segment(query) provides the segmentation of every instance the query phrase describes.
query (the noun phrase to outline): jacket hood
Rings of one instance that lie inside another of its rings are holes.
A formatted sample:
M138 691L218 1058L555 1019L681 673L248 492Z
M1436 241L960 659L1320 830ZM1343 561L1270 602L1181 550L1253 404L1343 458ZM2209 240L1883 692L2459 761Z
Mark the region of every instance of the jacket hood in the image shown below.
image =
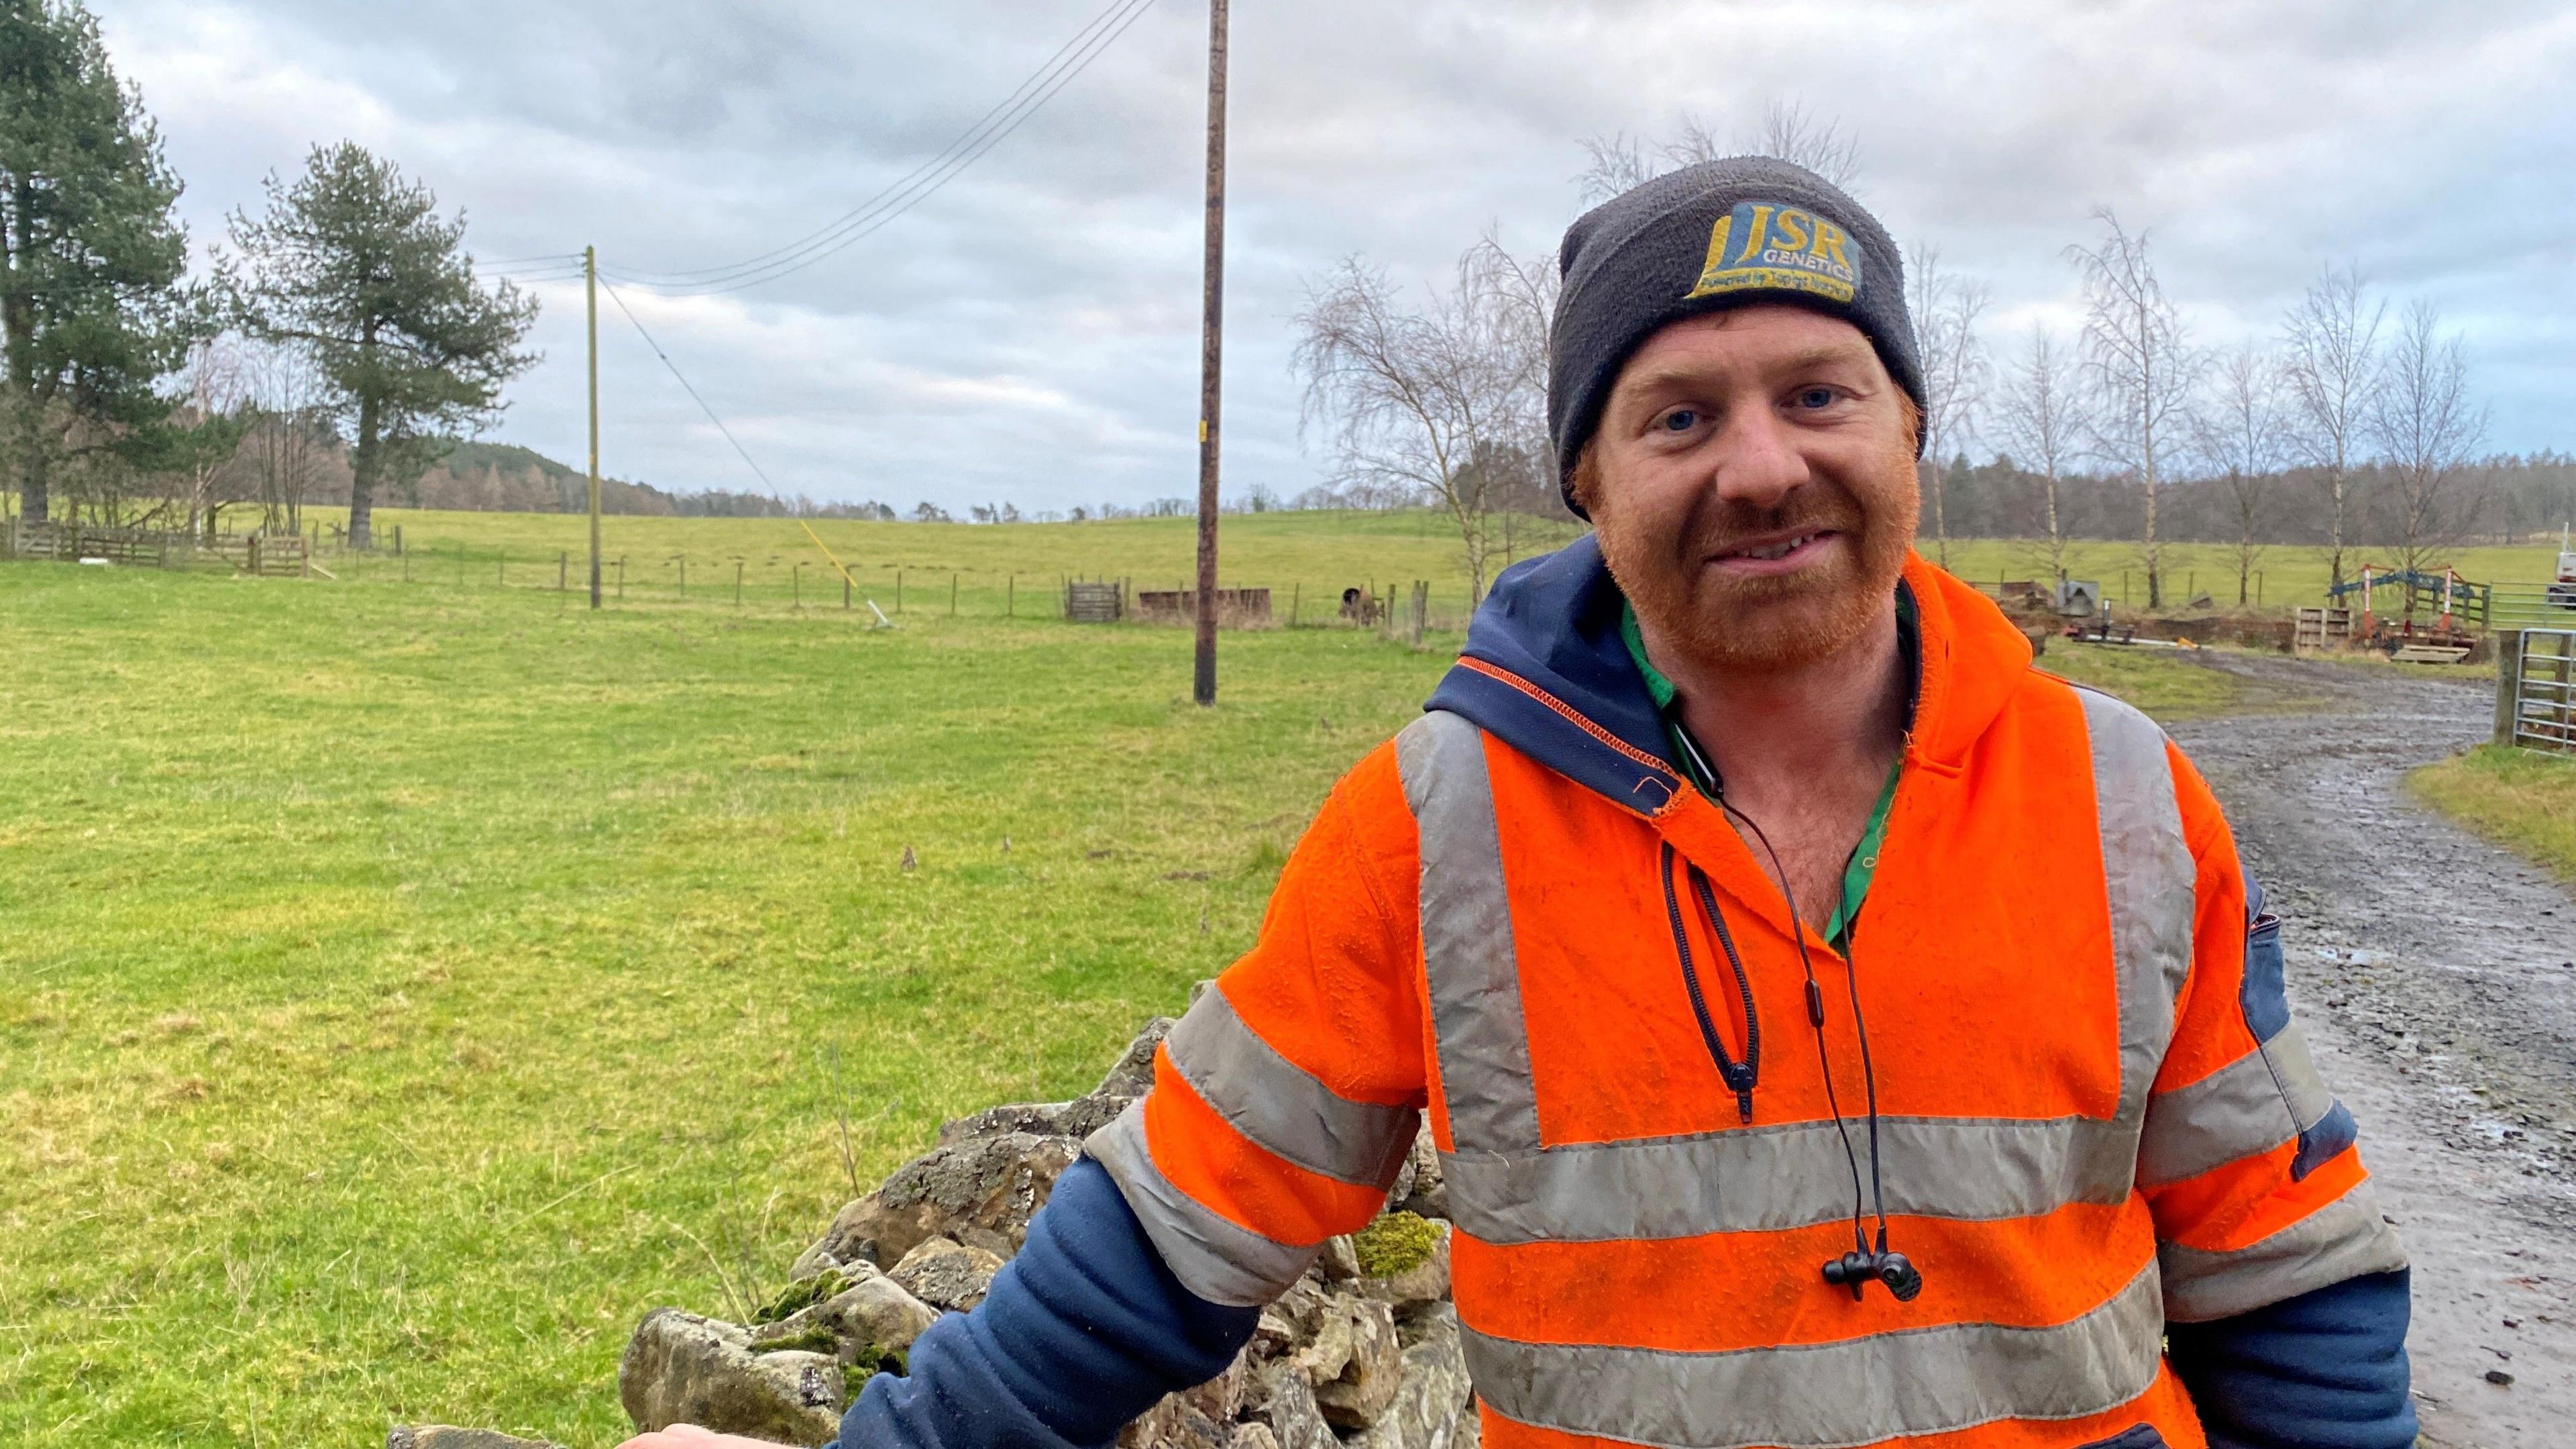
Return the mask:
M1465 648L1424 707L1454 712L1566 777L1643 814L1659 814L1681 794L1682 781L1661 718L1619 631L1624 597L1612 579L1593 536L1587 535L1562 549L1506 569L1472 619ZM1907 765L1954 775L2027 674L2032 657L2029 642L1991 601L1910 551L1900 584L1917 606L1920 677L1905 750Z

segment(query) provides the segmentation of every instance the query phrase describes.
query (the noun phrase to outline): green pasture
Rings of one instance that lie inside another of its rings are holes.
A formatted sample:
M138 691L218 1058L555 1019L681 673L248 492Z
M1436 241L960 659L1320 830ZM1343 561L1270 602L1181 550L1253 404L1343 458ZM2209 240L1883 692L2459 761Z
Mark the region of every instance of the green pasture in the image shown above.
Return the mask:
M2407 784L2418 796L2476 832L2550 870L2559 880L2576 886L2576 758L2530 750L2487 746L2413 772Z
M840 1202L925 1145L940 1120L993 1102L1080 1091L1131 1033L1250 942L1277 868L1335 775L1413 714L1458 642L1451 632L1416 650L1355 628L1268 629L1226 635L1220 707L1190 706L1185 633L921 607L874 631L863 611L639 596L597 614L547 587L389 575L380 559L334 583L25 564L0 565L0 1405L0 1443L31 1448L372 1444L390 1419L486 1423L603 1447L621 1436L613 1366L637 1318L662 1303L724 1311L769 1288ZM992 529L843 525L866 563L1149 576L1186 558L1186 520ZM1402 521L1256 518L1227 525L1247 579L1442 579L1447 543ZM2045 661L2169 710L2223 707L2223 678L2171 656L2064 648ZM544 545L579 521L490 515L405 516L407 544ZM629 547L794 548L779 524L612 520Z

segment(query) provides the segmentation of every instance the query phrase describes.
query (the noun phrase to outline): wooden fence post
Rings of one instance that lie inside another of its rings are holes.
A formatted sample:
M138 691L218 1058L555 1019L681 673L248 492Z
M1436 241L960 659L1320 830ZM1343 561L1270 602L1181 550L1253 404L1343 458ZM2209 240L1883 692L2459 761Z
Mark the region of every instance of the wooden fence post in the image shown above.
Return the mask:
M626 557L622 555L617 559L617 574L616 597L622 602L626 575Z
M1006 618L1015 618L1015 574L1006 576Z
M845 570L842 575L844 588L844 612L850 611L853 603L853 582Z
M956 617L958 597L958 574L952 571L952 579L951 600L949 614L951 618Z
M1293 628L1297 623L1299 604L1301 600L1302 584L1292 584L1292 601L1289 619L1289 626Z
M2497 691L2494 712L2494 744L2510 747L2515 741L2519 715L2519 682L2523 636L2519 629L2498 631L2492 636L2496 642Z
M744 561L738 558L737 563L736 596L735 602L738 608L742 605L743 599L744 573Z
M791 566L791 610L801 611L801 576L802 562L798 561Z
M681 598L685 600L686 586L686 558L684 554L678 557L678 593Z
M558 570L558 592L564 592L568 590L568 551L559 551Z
M895 594L895 613L900 614L903 608L903 571L899 568L897 572Z

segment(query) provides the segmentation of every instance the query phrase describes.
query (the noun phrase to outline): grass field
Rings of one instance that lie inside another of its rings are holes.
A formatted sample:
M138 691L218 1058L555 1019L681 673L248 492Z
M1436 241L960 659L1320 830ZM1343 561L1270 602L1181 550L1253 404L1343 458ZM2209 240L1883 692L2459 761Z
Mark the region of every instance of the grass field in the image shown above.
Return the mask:
M2533 751L2487 746L2414 772L2407 783L2422 799L2489 839L2545 867L2562 881L2576 886L2576 760Z
M370 574L341 585L30 565L0 566L0 1316L0 1444L361 1445L392 1419L485 1422L601 1447L621 1437L613 1365L637 1317L666 1302L720 1309L770 1286L843 1198L925 1144L940 1119L997 1101L1081 1090L1145 1015L1170 1009L1249 941L1279 863L1335 774L1412 715L1457 642L1436 634L1421 653L1352 629L1280 629L1227 636L1221 708L1189 706L1183 633L910 609L898 631L868 631L856 615L673 597L592 613L551 589ZM1187 521L974 530L878 525L897 559L1143 577L1187 558ZM1228 520L1234 555L1304 580L1442 578L1440 537L1373 520ZM2224 680L2169 656L2058 649L2046 661L2173 712L2222 707ZM664 545L791 546L773 525L614 520ZM449 525L547 539L571 521L447 514Z

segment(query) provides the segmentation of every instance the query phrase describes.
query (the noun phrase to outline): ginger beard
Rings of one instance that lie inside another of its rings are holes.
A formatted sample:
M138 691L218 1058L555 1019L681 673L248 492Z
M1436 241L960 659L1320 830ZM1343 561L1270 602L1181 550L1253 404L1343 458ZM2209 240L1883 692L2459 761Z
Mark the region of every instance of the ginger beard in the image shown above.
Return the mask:
M1790 669L1829 657L1850 646L1889 605L1919 521L1920 495L1913 444L1916 415L1909 399L1902 408L1906 425L1859 467L1817 475L1770 507L1757 507L1703 490L1678 521L1629 508L1615 479L1602 477L1600 448L1588 445L1578 462L1574 491L1591 516L1606 565L1650 632L1709 668L1730 672ZM1802 534L1830 530L1842 535L1823 557L1794 573L1740 579L1709 563L1740 540L1788 532Z

